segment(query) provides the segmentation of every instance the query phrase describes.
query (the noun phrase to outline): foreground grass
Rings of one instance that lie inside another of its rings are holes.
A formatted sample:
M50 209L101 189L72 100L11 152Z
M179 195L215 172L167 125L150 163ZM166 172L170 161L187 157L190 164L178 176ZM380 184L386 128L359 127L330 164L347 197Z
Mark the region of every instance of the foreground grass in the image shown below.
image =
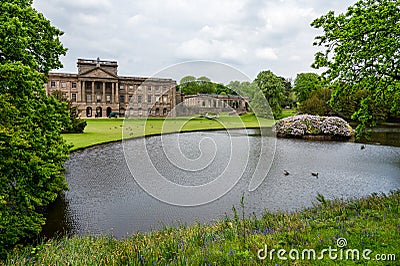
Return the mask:
M65 238L58 240L50 240L35 247L18 248L9 254L6 265L153 265L157 264L190 265L357 265L399 265L400 255L400 222L399 218L400 190L387 195L373 195L367 198L345 202L337 200L329 202L319 195L320 204L312 208L290 214L280 213L265 213L262 217L242 219L242 209L237 213L235 209L233 218L227 218L212 225L195 224L187 227L169 228L145 234L139 233L121 241L108 236L93 237L95 236ZM308 252L302 260L302 252L306 249L313 249L317 252L315 259L308 259ZM268 249L267 259L263 260L258 259L259 249L264 249L266 245ZM291 260L288 253L292 249L299 250L299 260ZM338 238L346 238L347 245L340 249L336 243ZM361 253L358 260L345 250L356 249ZM326 250L322 260L318 259L322 251L331 247L332 257L338 256L334 261ZM278 259L277 250L282 249L287 251L283 256L288 260ZM370 248L369 260L363 259L362 252ZM387 260L379 262L375 258L379 254ZM272 248L274 252L270 258Z
M62 134L67 142L73 145L72 150L81 149L103 143L121 140L124 137L138 137L158 134L162 133L204 130L231 128L255 128L271 126L274 121L262 118L257 119L253 114L247 114L240 116L222 116L214 120L196 117L189 119L186 117L181 117L165 119L156 119L152 118L146 119L129 119L124 121L124 119L87 119L87 126L82 134Z

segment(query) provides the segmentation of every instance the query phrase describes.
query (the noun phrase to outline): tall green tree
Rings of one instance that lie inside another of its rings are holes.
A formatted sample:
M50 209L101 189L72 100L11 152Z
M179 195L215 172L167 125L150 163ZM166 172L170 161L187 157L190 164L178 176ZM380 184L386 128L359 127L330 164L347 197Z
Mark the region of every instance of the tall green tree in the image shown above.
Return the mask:
M198 90L197 82L196 81L196 77L192 76L186 76L182 78L181 79L179 83L178 88L178 89L186 95L196 94Z
M69 148L61 136L61 131L64 125L68 124L69 116L65 104L59 102L53 97L47 97L43 85L49 70L61 67L60 56L65 54L66 50L59 41L62 32L56 28L46 19L32 7L32 1L26 0L5 0L0 2L0 159L0 258L4 258L8 249L34 236L39 232L45 220L40 210L54 200L58 194L67 188L63 172L63 165L68 156Z
M314 73L299 73L296 77L294 83L293 91L295 94L297 98L298 102L302 103L303 102L309 98L311 93L316 90L322 87L323 83L320 76L318 74Z
M198 78L197 78L193 76L184 76L180 81L178 88L180 90L186 95L197 94L197 93L206 94L212 94L217 92L217 90L218 84L212 82L208 77L202 76Z
M78 108L77 107L72 105L72 101L68 99L67 98L64 93L60 90L56 90L51 93L51 97L52 96L60 102L65 102L67 107L67 110L69 113L70 120L68 124L63 127L63 129L62 133L83 133L85 126L86 128L87 122L84 120L80 119L79 114Z
M331 93L331 89L327 88L320 88L311 92L309 98L307 99L300 105L299 110L300 112L308 114L324 116L327 115L333 115L334 113L333 109L330 105Z
M287 107L287 106L291 108L296 105L295 97L294 97L292 89L293 89L292 84L292 79L290 78L280 77L285 87L284 97L284 101L282 103L282 107Z
M198 78L197 79L196 81L198 85L198 93L205 94L212 94L216 93L216 91L217 83L212 82L208 77L202 76Z
M268 70L266 71L262 71L256 76L255 82L266 98L275 117L280 115L282 111L281 106L285 98L284 94L285 92L285 86L281 78L277 76L273 73Z
M328 81L338 84L346 84L346 86L338 85L333 93L333 100L344 95L351 95L361 90L366 90L366 97L360 102L360 107L352 116L360 122L357 131L359 136L367 126L374 126L378 118L372 113L373 109L390 105L391 113L400 114L400 5L399 0L361 0L348 8L346 13L337 15L332 11L314 20L311 25L316 28L324 31L323 35L315 37L314 45L323 47L323 51L316 53L312 67L318 68L327 68L324 74Z

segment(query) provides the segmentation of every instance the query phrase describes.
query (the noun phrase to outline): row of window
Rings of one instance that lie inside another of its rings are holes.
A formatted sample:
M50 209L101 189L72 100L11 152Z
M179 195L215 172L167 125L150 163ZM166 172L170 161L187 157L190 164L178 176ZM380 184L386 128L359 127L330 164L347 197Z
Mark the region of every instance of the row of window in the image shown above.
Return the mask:
M57 86L56 81L51 81L50 83L50 87L52 88L56 88ZM62 88L66 88L66 86L67 82L60 82L60 87ZM73 89L77 88L77 84L76 82L72 82L71 85L71 86Z
M155 98L155 103L159 103L161 100L162 104L167 104L168 102L168 97L167 95L159 96L156 95ZM138 95L137 98L137 103L143 103L144 101L144 99L142 95ZM151 104L153 101L152 95L147 95L147 103ZM123 95L121 95L120 98L120 102L124 102L125 99ZM129 99L129 101L134 101L134 96L131 96Z
M57 88L57 84L56 81L51 81L50 83L50 87L53 88ZM62 82L61 80L60 85L61 88L66 88L66 86L67 82ZM147 91L151 92L153 88L151 85L147 85L146 87ZM89 82L86 83L86 88L89 89L91 89L92 84ZM160 88L161 86L157 85L155 85L154 88L155 91L160 91ZM77 84L76 82L72 82L71 85L72 88L77 88ZM162 86L162 91L164 92L167 91L168 87L164 85L165 86ZM119 88L121 89L119 90L124 90L125 86L126 85L121 84ZM133 90L134 89L134 85L130 85L128 86L129 90ZM138 91L142 91L143 90L143 86L138 86ZM97 89L100 89L100 85L98 83Z
M156 96L155 101L155 103L159 103L160 101L160 97L163 104L167 104L168 102L168 96L164 95L165 96ZM103 102L102 101L102 95L96 94L95 97L97 103ZM91 94L87 94L86 97L86 101L88 102L92 102L92 96ZM143 97L140 95L138 95L137 98L137 103L143 103ZM125 101L125 97L124 95L120 95L119 98L120 103L126 102ZM151 104L152 102L152 95L148 95L147 99L147 103ZM72 102L76 102L76 95L74 92L72 95ZM110 95L106 95L106 102L111 102L111 97ZM132 96L128 99L131 101L133 96Z
M153 90L153 86L149 85L147 85L145 86L148 92L151 92ZM154 85L154 91L160 91L160 87L162 86L156 85ZM167 91L168 87L165 85L161 87L163 92ZM139 91L143 91L143 87L145 87L141 85L137 87L138 92ZM125 85L121 84L119 88L121 89L119 90L123 90L125 89ZM130 85L128 86L129 90L133 90L134 88L134 86L132 85Z

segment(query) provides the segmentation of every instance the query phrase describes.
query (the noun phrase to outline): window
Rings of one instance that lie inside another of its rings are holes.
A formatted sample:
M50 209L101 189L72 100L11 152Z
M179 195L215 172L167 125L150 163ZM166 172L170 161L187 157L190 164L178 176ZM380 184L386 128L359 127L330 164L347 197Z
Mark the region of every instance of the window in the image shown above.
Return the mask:
M76 82L72 82L72 88L76 88L77 86Z
M159 89L160 89L158 85L155 86L155 91L159 91Z
M142 91L142 86L138 86L138 91Z
M55 81L51 81L51 88L55 88L56 86L56 82Z
M155 102L158 103L159 101L160 96L158 95L156 95L156 99Z
M148 108L148 114L151 114L152 110L151 108Z
M167 109L165 107L163 110L163 115L167 115Z
M152 95L148 95L147 97L147 101L148 103L152 103Z
M148 84L147 89L150 93L152 89L152 88L150 84L149 86Z
M142 103L142 97L140 94L137 98L138 103Z
M162 99L163 104L167 104L168 100L168 98L165 94Z
M86 100L87 102L91 102L92 100L91 94L87 94L86 96Z
M133 90L134 86L133 88L133 85L129 85L129 90Z
M85 89L92 89L92 83L90 82L84 82L85 84Z
M76 102L77 100L77 94L76 93L72 93L72 102Z
M61 82L61 88L66 88L66 82Z
M99 104L101 101L101 97L102 99L101 95L96 95L96 100Z
M110 95L106 95L106 102L109 103L111 102L111 96Z
M124 85L120 85L119 88L120 90L124 90Z
M167 86L163 86L163 92L167 91Z
M119 97L119 101L120 103L124 103L125 101L125 96L124 95L120 95Z

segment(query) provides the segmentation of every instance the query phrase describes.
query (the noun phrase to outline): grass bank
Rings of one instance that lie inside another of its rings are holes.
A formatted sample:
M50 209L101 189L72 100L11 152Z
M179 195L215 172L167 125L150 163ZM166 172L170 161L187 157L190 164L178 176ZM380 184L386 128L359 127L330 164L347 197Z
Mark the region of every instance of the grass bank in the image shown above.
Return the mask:
M399 265L400 255L400 190L386 195L373 194L369 197L345 202L339 200L329 201L319 195L318 199L320 203L312 208L289 214L281 213L266 213L260 218L252 217L243 219L245 203L233 210L232 217L211 225L195 224L187 227L173 228L169 227L162 230L149 233L139 233L119 241L109 236L93 236L53 239L34 247L17 248L9 254L6 265L165 265L169 264L178 265L357 265ZM280 248L280 256L288 260L282 260L277 256ZM267 256L263 261L259 256ZM267 254L263 251L267 246Z
M143 119L129 119L124 121L124 119L87 119L87 126L82 134L62 134L69 144L73 145L72 150L80 149L104 143L121 140L123 136L126 137L138 137L170 132L178 132L217 129L230 128L255 128L272 126L273 122L272 120L257 118L252 114L247 114L240 116L221 116L217 119L211 119L195 117L190 119L186 117L180 117L164 119L157 119L153 118Z

